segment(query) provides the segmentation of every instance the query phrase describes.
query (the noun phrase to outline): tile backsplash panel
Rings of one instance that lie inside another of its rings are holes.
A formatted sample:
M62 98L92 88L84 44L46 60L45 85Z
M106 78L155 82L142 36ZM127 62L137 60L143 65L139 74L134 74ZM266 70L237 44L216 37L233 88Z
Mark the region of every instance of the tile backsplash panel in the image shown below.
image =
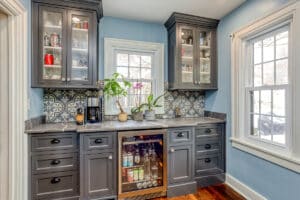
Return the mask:
M86 101L87 97L95 97L99 95L97 94L103 95L102 91L84 90L72 90L50 89L45 89L44 92L43 105L44 103L44 111L46 116L46 120L48 123L61 122L71 122L75 121L75 117L77 108L86 106ZM202 93L195 91L167 91L165 97L164 101L164 105L165 113L156 117L161 118L175 118L175 108L179 106L181 113L181 117L199 117L204 116L204 96ZM117 118L114 116L104 116L104 119L109 120L113 120Z

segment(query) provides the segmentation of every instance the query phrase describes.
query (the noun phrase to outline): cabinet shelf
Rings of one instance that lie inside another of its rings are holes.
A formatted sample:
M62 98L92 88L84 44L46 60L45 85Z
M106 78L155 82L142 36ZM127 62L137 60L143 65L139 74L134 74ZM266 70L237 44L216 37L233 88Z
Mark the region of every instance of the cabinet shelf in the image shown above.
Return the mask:
M61 50L62 48L63 47L58 47L48 46L44 46L45 49L50 49Z
M154 181L152 180L137 180L139 181L127 182L122 182L122 185L134 184L139 183L151 181ZM161 180L162 178L163 177L159 177L154 180ZM147 188L148 189L149 188L158 187L160 186L152 186Z
M162 140L158 140L160 139L156 140L143 140L139 141L125 142L122 143L123 147L125 145L131 145L140 144L155 143L162 143Z
M72 66L72 69L85 70L89 69L88 68L87 66Z
M84 52L88 52L88 49L82 48L74 48L73 46L72 51Z
M200 49L203 50L209 50L210 48L210 46L200 45Z
M62 29L62 26L54 25L45 25L44 28L53 29Z
M88 33L88 29L76 28L72 28L73 31L81 32L85 32Z
M61 67L61 65L44 65L44 68L51 69L51 68L56 69L60 69Z

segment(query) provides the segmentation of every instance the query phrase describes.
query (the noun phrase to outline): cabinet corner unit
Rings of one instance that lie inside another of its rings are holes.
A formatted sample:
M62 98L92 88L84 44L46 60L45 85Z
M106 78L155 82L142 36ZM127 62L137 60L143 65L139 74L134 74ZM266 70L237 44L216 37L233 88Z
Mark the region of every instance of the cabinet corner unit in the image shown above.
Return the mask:
M214 19L210 19L196 16L177 13L173 13L164 25L168 31L168 63L169 90L213 90L217 89L217 53L216 32L219 21Z
M49 88L97 88L98 72L98 22L102 16L102 0L54 0L50 1L44 0L32 0L32 87Z

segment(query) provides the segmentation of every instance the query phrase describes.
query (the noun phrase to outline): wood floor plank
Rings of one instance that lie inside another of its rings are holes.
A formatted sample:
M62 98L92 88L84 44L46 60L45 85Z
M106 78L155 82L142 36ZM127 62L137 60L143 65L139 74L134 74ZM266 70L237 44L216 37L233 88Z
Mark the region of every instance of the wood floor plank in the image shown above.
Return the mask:
M196 194L191 194L177 197L169 198L158 198L152 200L246 200L245 198L235 191L232 188L225 184L221 184L221 185L212 186L199 189Z

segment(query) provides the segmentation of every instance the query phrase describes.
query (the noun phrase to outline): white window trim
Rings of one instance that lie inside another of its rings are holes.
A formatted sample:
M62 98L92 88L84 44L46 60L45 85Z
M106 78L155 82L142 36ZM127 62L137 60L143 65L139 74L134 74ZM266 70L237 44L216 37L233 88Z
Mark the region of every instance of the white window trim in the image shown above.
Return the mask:
M295 75L300 74L300 57L296 54L300 47L300 2L294 2L262 18L232 34L231 61L232 61L231 74L231 92L232 136L231 138L232 146L246 152L297 172L300 172L300 103L300 79ZM293 44L289 48L289 71L291 83L291 92L293 95L291 101L291 112L292 120L290 124L291 136L289 141L287 141L288 147L287 149L277 148L273 145L274 148L270 148L271 146L260 141L256 141L248 137L245 137L245 126L246 128L244 113L246 108L245 100L244 81L245 73L243 68L247 67L245 62L246 52L245 52L247 41L251 38L267 29L280 25L290 19L290 33L289 44Z
M113 73L112 69L114 65L114 60L112 59L115 51L141 51L146 52L153 53L153 63L154 61L153 69L154 67L152 78L153 76L155 87L154 85L155 90L153 93L155 97L164 94L164 44L160 43L147 42L121 39L111 38L104 38L104 78L110 77ZM119 114L113 112L111 105L105 104L105 115L110 115ZM164 102L161 98L159 104L163 106L155 109L157 114L164 114Z

